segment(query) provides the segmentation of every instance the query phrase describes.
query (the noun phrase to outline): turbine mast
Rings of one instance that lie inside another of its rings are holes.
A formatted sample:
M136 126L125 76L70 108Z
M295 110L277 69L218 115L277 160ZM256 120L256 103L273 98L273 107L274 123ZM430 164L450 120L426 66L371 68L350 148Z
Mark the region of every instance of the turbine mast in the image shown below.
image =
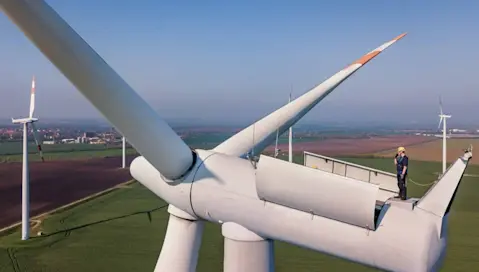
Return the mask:
M292 149L292 126L290 126L289 131L289 162L291 163L293 162ZM292 97L290 92L289 99L288 103L291 103L291 99Z
M125 168L126 166L126 140L124 136L122 138L122 168Z
M278 128L276 135L276 140L275 147L274 156L275 158L279 155L278 144L279 134L279 130Z
M446 119L448 118L444 117L443 118L443 162L442 164L443 176L446 171L446 158L447 158L446 154L447 150L446 143Z
M29 175L28 152L27 138L28 134L28 124L26 121L23 125L23 142L22 177L22 240L28 240L29 238L30 227L29 220Z
M451 117L451 115L448 115L444 114L443 109L442 100L440 95L439 97L439 101L440 113L439 118L440 116L440 121L438 126L438 130L442 121L443 127L443 149L442 153L443 157L442 160L442 164L443 176L446 171L447 157L447 148L446 144L447 138L447 130L446 119Z

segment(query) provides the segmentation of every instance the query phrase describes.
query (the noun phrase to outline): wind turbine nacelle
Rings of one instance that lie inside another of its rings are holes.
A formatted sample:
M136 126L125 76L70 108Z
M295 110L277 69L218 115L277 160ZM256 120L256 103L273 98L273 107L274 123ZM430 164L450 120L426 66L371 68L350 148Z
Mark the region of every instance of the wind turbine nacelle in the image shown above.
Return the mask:
M314 169L298 165L287 167L281 161L262 156L255 169L251 161L210 151L196 150L198 157L195 165L182 182L172 184L165 181L161 174L143 157L135 158L130 167L132 176L162 199L193 217L217 223L233 222L263 237L286 242L370 266L390 271L405 271L410 272L433 271L439 268L442 264L446 246L447 222L446 217L441 217L415 207L413 201L388 200L381 208L377 216L373 216L375 209L374 205L378 189L374 186L364 186L368 183L331 176Z
M31 123L39 121L38 120L38 118L29 118L13 119L12 117L12 123L15 124Z

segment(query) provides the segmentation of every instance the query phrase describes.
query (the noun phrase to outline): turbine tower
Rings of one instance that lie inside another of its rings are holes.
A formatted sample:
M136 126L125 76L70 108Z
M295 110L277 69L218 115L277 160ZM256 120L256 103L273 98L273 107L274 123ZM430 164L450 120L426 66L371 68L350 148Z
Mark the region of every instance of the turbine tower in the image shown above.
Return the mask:
M447 118L451 118L451 115L447 115L443 113L443 108L442 101L441 97L439 97L440 115L439 113L440 120L438 126L438 130L440 127L442 121L443 126L443 130L442 128L443 134L443 146L442 144L443 149L442 156L443 156L442 161L442 173L444 174L446 172L447 154L446 155L447 149L446 143L447 139L447 129L446 122Z
M278 149L279 132L279 130L280 129L276 130L276 135L275 148L273 157L275 158L278 157L280 150L281 149Z
M29 175L28 152L28 131L29 123L32 128L32 133L38 149L42 162L44 162L43 154L41 149L41 145L39 140L36 127L34 123L38 121L38 118L33 118L35 106L35 79L33 76L32 80L30 102L29 117L25 118L17 119L12 119L12 123L17 124L23 124L23 146L22 169L22 240L29 240L29 232L30 228L29 223L29 213L30 209L29 204Z
M125 168L126 166L126 139L123 135L122 140L122 168Z
M224 242L224 271L274 271L273 241L278 240L384 270L399 272L421 272L438 270L444 259L447 241L448 214L463 174L472 156L471 148L466 151L422 198L406 202L393 199L378 204L379 185L375 176L375 182L366 182L332 172L323 171L261 155L262 151L274 142L276 133L284 133L338 86L380 53L406 35L402 34L371 51L298 98L261 119L210 150L192 150L148 104L43 0L0 0L2 10L40 50L119 131L141 155L132 162L130 170L133 177L160 198L168 203L169 221L155 271L187 272L195 271L205 221L221 225ZM246 159L249 153L255 161ZM251 141L252 135L259 141Z
M289 162L291 163L293 162L292 149L292 126L290 126L289 131L288 139L289 147ZM292 96L292 92L291 94L290 92L289 99L288 103L291 103Z
M292 125L289 129L288 141L289 145L289 162L292 162ZM280 149L278 149L279 133L279 129L277 129L276 132L276 138L274 156L272 157L276 158L279 155ZM291 103L291 94L290 92L289 97L288 104Z

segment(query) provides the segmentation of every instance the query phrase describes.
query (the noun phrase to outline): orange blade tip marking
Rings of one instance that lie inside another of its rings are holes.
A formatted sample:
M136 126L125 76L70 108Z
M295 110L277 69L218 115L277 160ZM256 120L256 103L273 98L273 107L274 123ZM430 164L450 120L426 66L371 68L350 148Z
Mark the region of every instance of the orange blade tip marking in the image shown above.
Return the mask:
M357 64L364 65L376 56L382 52L382 50L375 50L363 56L359 59L355 61L346 67L345 69L349 68L352 65ZM397 41L407 35L407 32L404 33L398 36L392 40L390 41Z
M406 32L402 34L393 39L394 40L396 41L402 38L407 35L407 32Z
M368 62L373 58L378 55L381 51L374 51L365 55L359 59L352 63L355 64L359 64L363 65Z

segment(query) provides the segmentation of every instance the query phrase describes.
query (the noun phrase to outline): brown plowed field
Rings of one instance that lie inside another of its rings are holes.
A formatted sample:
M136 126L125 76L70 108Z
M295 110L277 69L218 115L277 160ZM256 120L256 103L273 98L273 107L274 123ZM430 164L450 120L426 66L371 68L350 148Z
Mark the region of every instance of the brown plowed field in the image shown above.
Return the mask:
M121 169L121 157L112 157L110 158L98 158L83 160L34 162L30 162L30 204L31 217L59 207L127 181L131 179L129 169ZM21 163L0 163L0 229L21 220L21 191L22 167ZM137 155L132 156L127 156L127 166L128 166Z
M409 158L416 160L429 161L442 161L442 139L437 139L436 141L420 144L415 145L408 147L406 145L406 150ZM471 143L475 147L479 146L479 139L453 139L447 139L446 145L447 149L447 162L453 162L460 156L464 153L463 149L466 149ZM395 150L385 150L387 151L380 152L374 155L379 156L389 157L394 156ZM473 156L470 162L472 164L479 164L479 156L474 157L474 148L473 150Z
M349 139L329 139L312 142L301 142L293 143L293 149L294 153L307 151L328 156L342 156L351 155L370 154L403 146L407 147L409 146L436 140L438 138L410 135L391 135L389 136L381 136L365 138ZM282 144L278 147L285 152L289 149L287 144ZM270 146L265 150L270 151L274 151L274 146Z

